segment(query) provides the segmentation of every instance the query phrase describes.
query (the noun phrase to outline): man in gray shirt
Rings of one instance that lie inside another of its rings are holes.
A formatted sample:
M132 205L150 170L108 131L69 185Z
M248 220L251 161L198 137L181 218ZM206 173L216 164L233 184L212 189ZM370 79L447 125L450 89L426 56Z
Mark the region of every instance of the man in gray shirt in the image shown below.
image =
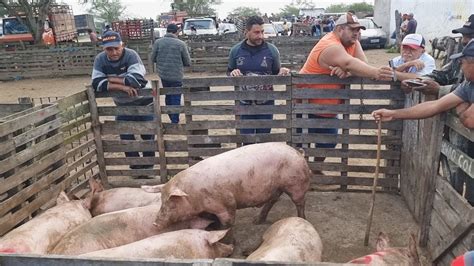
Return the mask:
M156 63L158 74L164 87L175 88L182 87L183 73L183 68L186 66L190 66L191 61L187 46L184 42L178 39L178 28L176 24L169 24L167 27L167 32L163 38L156 40L153 46L152 56L152 60ZM166 95L165 100L166 105L180 105L181 99L181 94L173 94L171 95ZM168 114L172 123L179 123L179 114Z

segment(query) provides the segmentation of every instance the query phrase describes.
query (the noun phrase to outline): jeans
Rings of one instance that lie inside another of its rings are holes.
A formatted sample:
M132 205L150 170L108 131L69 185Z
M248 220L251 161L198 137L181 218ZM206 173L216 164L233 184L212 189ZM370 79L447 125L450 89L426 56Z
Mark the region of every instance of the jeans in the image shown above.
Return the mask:
M181 103L181 94L171 94L165 96L165 103L167 106L176 105L180 105ZM180 81L170 81L162 79L162 83L164 88L171 87L171 88L176 87L182 87L182 82ZM169 117L171 121L171 123L178 124L179 122L179 114L168 114Z
M245 134L267 134L271 132L271 128L242 128L244 129L240 129L240 134L244 135ZM272 114L256 114L254 115L241 115L240 119L243 120L261 120L259 119L266 120L270 120L274 119ZM272 100L259 105L274 105L274 101ZM249 106L253 104L246 104L241 102L240 105L244 106L247 105ZM251 143L243 143L243 145L253 144Z
M337 135L339 129L335 128L308 128L308 133L313 134L319 133L324 134L328 134ZM316 143L316 148L334 148L338 144L334 143ZM325 117L318 115L312 114L308 114L308 118L311 119L337 119L337 117ZM297 128L297 133L302 133L302 128ZM302 114L297 114L297 118L302 118ZM297 147L302 147L302 144L298 144Z
M458 193L462 194L463 190L464 182L466 185L466 190L465 197L468 202L472 205L474 205L474 179L472 178L453 162L449 161L449 166L451 174L450 178L450 182L453 187ZM465 153L472 158L474 157L474 144L464 137L456 132L450 128L449 133L450 142L457 148Z
M154 117L153 115L139 116L120 115L116 117L117 122L118 121L153 121ZM133 134L120 134L120 139L123 140L135 140L135 138ZM140 157L139 152L125 152L125 156L128 157ZM146 151L142 153L144 157L154 157L155 155L155 151ZM146 134L140 136L144 140L154 140L154 135L150 135ZM132 165L129 167L133 169L140 168L151 168L154 166L152 165L136 166Z

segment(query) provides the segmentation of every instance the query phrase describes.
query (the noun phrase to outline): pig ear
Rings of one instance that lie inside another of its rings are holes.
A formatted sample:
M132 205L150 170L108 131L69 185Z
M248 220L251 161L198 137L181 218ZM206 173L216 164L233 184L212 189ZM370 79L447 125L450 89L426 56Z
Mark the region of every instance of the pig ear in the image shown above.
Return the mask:
M414 233L412 233L410 234L409 245L409 250L411 257L418 259L419 255L418 257L417 242L417 238Z
M93 194L89 196L88 197L81 201L81 205L86 209L91 211L92 205Z
M89 177L89 182L90 188L92 192L99 192L104 191L104 188L101 182L97 181L95 178L91 177L90 179Z
M389 240L385 233L381 232L380 232L377 239L376 244L376 251L379 252L384 250L388 248L389 246Z
M58 206L59 205L65 203L70 201L70 200L67 195L64 191L61 191L57 198L56 202Z
M218 242L220 240L225 237L225 236L230 229L226 229L228 230L213 231L209 231L208 234L208 243L211 245Z
M171 190L169 195L168 198L169 200L172 197L186 197L189 195L185 193L185 192L180 189L176 187L175 188Z
M144 192L153 193L157 193L161 192L165 184L161 184L161 185L150 186L146 185L141 186L142 190L146 191Z

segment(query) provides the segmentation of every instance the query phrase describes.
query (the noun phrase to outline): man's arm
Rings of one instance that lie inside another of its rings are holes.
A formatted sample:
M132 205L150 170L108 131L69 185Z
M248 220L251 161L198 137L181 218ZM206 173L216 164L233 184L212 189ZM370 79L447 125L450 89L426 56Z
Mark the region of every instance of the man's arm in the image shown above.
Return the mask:
M354 58L346 52L342 45L334 45L327 48L320 54L319 59L319 63L322 67L329 68L332 66L340 67L344 72L349 72L353 75L361 77L366 77L381 80L391 80L393 72L389 67L385 67L377 68L369 65L358 58Z
M157 63L156 57L158 53L159 48L158 47L158 40L159 42L158 38L154 43L153 45L151 58L152 60L152 62Z
M228 63L227 75L230 76L241 76L242 74L238 68L237 67L235 58L239 48L239 45L235 45L231 50L229 54Z
M472 104L470 104L470 105L466 110L459 114L459 117L464 126L470 129L474 129L474 105Z
M372 114L376 120L389 121L395 119L422 119L430 117L446 111L450 109L455 107L464 101L459 97L453 93L450 93L445 96L437 100L433 101L428 101L414 106L409 108L403 109L397 109L393 110L383 109L375 110Z

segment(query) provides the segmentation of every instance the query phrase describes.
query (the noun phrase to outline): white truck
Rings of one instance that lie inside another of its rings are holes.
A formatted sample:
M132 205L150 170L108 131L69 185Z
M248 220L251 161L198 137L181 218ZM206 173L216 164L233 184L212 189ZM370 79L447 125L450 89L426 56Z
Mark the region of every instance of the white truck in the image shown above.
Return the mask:
M216 21L214 18L189 18L184 21L183 34L186 35L217 35L218 33L218 29Z

